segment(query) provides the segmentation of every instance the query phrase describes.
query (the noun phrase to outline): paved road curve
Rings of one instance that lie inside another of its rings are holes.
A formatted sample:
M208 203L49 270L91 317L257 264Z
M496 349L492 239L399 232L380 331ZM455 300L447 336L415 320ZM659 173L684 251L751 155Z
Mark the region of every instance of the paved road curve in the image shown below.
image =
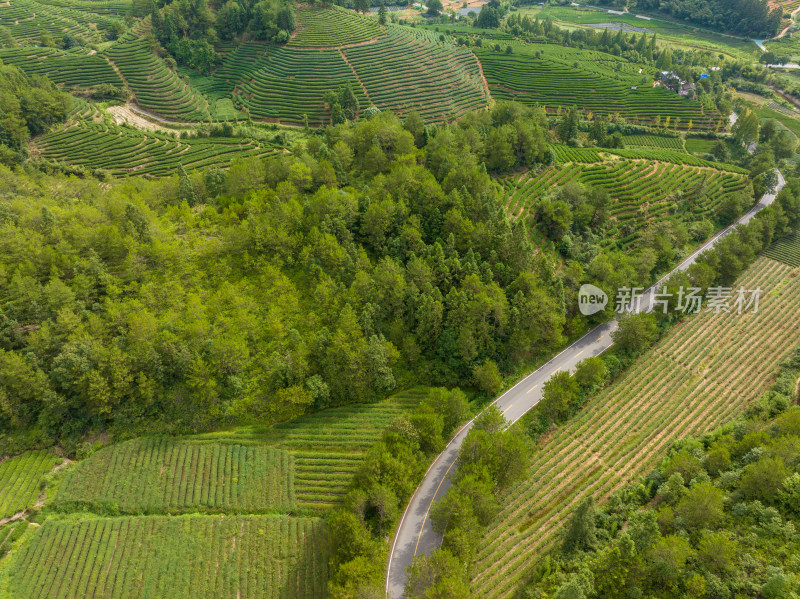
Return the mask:
M403 595L407 576L406 569L416 555L429 553L440 544L441 538L431 528L429 513L432 503L447 492L450 486L450 473L457 458L461 444L474 422L470 421L455 435L430 467L411 500L400 522L390 554L387 572L386 593L392 599L400 599ZM611 334L618 326L615 319L596 327L561 352L544 365L527 376L493 402L502 411L509 422L514 423L538 403L541 397L542 385L554 374L563 370L573 370L580 361L600 354L612 345ZM756 213L773 202L776 194L766 194L754 207L729 227L720 231L646 292L639 306L639 311L647 311L652 303L650 292L672 273L686 269L695 262L701 252L712 247L736 225L748 223ZM783 176L779 173L778 191L786 184Z

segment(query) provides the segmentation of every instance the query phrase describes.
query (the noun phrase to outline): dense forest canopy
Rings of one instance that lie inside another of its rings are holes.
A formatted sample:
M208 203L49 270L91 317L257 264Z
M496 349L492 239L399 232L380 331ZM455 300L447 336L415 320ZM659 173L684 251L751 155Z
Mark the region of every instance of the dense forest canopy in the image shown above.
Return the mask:
M549 158L539 114L526 108L500 106L442 131L421 151L425 131L386 112L360 124L335 127L313 138L298 157L235 160L227 174L218 169L156 182L133 179L106 187L91 181L54 179L4 171L0 242L2 290L0 324L0 425L5 432L27 428L37 435L69 435L93 427L173 423L175 428L213 426L245 415L275 421L325 406L379 398L409 378L453 384L476 377L494 391L499 368L560 345L565 315L560 284L547 264L535 262L525 230L506 220L497 187L481 164L495 147L508 165L529 164Z
M776 33L782 18L782 12L780 8L771 9L766 0L600 0L601 4L612 5L622 7L626 6L632 11L657 11L666 13L677 19L688 21L700 26L732 32L753 37L770 37Z
M41 76L28 77L16 67L3 65L0 60L0 164L9 164L18 161L27 154L26 144L31 136L45 131L50 125L61 122L65 119L70 102L68 95L59 91L48 78Z

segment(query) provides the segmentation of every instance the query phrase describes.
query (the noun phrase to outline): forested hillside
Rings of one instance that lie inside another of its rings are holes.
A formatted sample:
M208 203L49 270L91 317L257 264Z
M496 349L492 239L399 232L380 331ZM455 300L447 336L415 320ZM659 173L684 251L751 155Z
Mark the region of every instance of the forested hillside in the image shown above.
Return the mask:
M776 34L784 12L778 8L772 8L766 0L670 0L666 2L658 0L633 0L629 1L613 0L600 0L600 3L617 6L627 6L630 10L655 11L664 12L677 19L685 20L699 25L749 36L768 37Z
M2 179L2 325L0 365L3 431L30 431L28 442L55 434L69 438L99 426L176 431L217 426L241 417L281 421L313 409L378 398L411 380L449 383L472 379L490 393L497 388L500 370L561 344L564 319L563 291L550 266L535 259L523 227L512 227L504 214L499 189L480 164L491 145L468 146L470 136L513 134L512 161L530 165L550 157L540 120L525 108L499 105L493 112L475 115L474 127L446 129L424 152L415 145L420 133L388 113L357 125L332 128L293 157L235 159L227 173L217 169L150 183L140 179L106 185L5 170Z

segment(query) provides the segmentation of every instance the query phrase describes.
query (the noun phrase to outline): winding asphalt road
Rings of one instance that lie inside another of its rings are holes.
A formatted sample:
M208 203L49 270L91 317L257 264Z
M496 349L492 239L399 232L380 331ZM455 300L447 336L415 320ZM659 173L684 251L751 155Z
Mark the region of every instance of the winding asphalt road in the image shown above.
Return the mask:
M431 553L441 542L441 537L432 530L429 515L432 504L447 492L451 484L450 473L457 459L460 447L473 424L473 418L459 430L429 468L423 480L412 497L402 518L395 536L388 562L386 589L387 596L392 599L400 599L403 595L407 577L406 569L417 555ZM612 345L611 333L618 327L617 319L613 319L596 327L566 348L548 362L527 376L493 402L503 413L511 425L537 404L541 398L543 384L554 374L560 371L572 371L581 360L601 354ZM652 293L668 277L675 272L687 269L703 251L712 247L735 227L749 222L755 214L773 202L777 193L786 184L783 176L779 173L776 193L765 194L755 206L730 226L720 231L644 293L636 311L643 312L649 310L653 301Z

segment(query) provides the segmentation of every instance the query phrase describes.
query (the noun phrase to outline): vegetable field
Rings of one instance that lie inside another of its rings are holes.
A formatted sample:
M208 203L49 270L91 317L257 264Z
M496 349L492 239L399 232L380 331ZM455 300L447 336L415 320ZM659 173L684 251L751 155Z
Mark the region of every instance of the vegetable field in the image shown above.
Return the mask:
M308 48L321 47L335 47L363 43L382 35L385 31L383 27L379 25L376 19L363 16L352 10L347 10L337 6L327 8L302 8L297 11L297 28L288 45Z
M322 551L325 544L324 522L316 519L267 516L185 516L181 517L144 517L94 518L78 521L48 519L13 557L6 573L9 596L28 599L140 599L144 597L179 599L301 599L326 597L327 561Z
M554 146L557 160L569 159L568 164L547 167L535 173L531 172L510 177L504 180L507 209L512 217L529 220L536 202L546 191L573 180L587 186L605 189L612 200L609 210L610 222L607 237L626 245L633 242L647 222L670 215L688 223L712 215L717 206L727 195L739 192L747 187L747 179L743 174L713 169L708 167L633 158L627 159L589 163L598 153L593 149L579 149ZM637 157L636 150L616 150L615 153L628 153ZM682 154L688 161L701 160Z
M800 267L800 232L795 232L775 242L764 253L764 255L794 267Z
M526 479L506 494L501 511L483 539L474 564L473 595L492 599L512 597L517 586L544 553L558 544L557 533L578 503L589 494L601 501L632 480L648 472L675 439L702 434L735 417L770 385L779 364L796 344L800 329L796 315L800 294L800 280L793 268L762 256L738 280L733 288L762 289L757 313L703 313L680 324L633 365L621 378L590 401L583 411L539 445Z
M105 169L116 175L135 174L162 176L175 172L181 163L188 170L214 165L227 166L233 157L254 156L266 156L274 152L272 148L247 139L231 138L208 138L181 140L162 132L148 132L124 126L110 126L100 123L82 122L75 126L44 134L35 140L36 155L45 160L65 163L93 169Z
M143 438L107 447L92 455L68 472L53 501L55 509L71 511L83 507L98 509L112 505L124 513L177 513L196 510L233 513L288 512L295 507L293 471L293 459L288 452L276 449L225 444L198 444L162 438Z
M61 460L51 453L44 450L26 452L18 456L0 462L0 518L8 517L33 506L41 492L41 483L43 475L51 471Z
M617 71L610 55L605 59L601 59L604 55L598 52L575 55L568 54L566 49L560 49L561 55L544 45L517 45L513 54L498 53L489 49L474 49L480 60L492 94L496 99L513 100L533 105L541 105L549 109L572 107L588 112L605 115L619 114L631 122L645 125L666 124L675 129L711 130L717 127L721 121L718 114L705 114L699 102L686 99L662 87L653 87L652 81L637 74L626 73L621 65Z
M440 121L455 118L470 110L481 108L488 104L489 94L480 71L480 66L474 55L467 49L458 47L449 43L442 44L416 34L413 29L399 26L390 26L387 35L373 44L348 48L342 51L366 89L372 103L379 108L391 110L402 115L416 108L427 121Z

